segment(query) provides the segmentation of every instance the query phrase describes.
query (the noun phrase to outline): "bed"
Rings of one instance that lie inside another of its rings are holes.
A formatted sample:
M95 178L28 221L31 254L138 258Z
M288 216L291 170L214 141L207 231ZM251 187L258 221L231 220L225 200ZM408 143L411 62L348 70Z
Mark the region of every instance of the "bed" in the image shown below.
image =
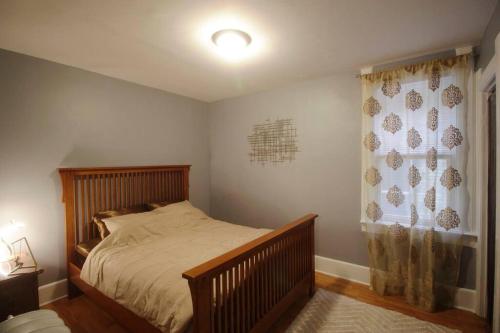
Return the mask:
M66 217L66 250L68 269L68 294L70 298L84 293L131 332L178 332L187 330L195 332L266 332L295 301L314 294L314 226L315 214L309 214L274 231L245 227L214 220L189 205L189 165L174 166L75 168L60 169ZM96 241L100 232L91 220L98 212L139 206L156 202L168 202L166 208L147 213L129 215L131 223L101 241ZM146 297L127 300L109 286L122 285L126 278L117 282L111 278L120 274L147 286ZM113 266L106 262L106 274L99 274L97 268L104 258L129 260L130 274L118 264ZM152 316L144 299L149 299L160 308L178 309L176 314L163 312ZM148 281L147 269L170 267ZM139 249L144 252L144 258L156 258L156 261L136 261L139 265L131 264L134 255L140 257ZM185 255L170 260L176 249ZM172 291L187 291L176 298ZM187 240L198 245L182 247ZM166 224L161 221L177 221L178 225ZM86 250L82 244L92 244ZM159 257L152 253L163 253Z

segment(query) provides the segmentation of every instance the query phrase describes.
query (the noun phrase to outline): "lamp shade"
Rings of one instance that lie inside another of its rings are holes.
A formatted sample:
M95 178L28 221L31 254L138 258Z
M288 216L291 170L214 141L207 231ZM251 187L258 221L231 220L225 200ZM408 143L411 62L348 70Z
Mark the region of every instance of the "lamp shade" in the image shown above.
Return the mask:
M15 265L15 259L11 245L6 242L3 238L0 238L0 275L4 275L5 276L9 274L12 270Z

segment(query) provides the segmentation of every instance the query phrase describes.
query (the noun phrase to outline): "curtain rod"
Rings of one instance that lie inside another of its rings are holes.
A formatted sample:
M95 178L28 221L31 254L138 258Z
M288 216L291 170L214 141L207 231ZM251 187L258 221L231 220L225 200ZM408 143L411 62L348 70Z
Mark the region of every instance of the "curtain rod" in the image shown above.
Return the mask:
M375 73L374 68L380 67L380 70L376 71L382 71L386 68L395 66L400 65L408 64L417 62L423 58L436 58L440 55L444 56L445 54L449 55L453 54L456 56L473 53L473 48L472 44L467 46L461 47L439 51L420 55L413 57L403 58L385 63L381 63L376 65L363 67L360 69L360 73L355 76L357 78L361 78L362 75Z

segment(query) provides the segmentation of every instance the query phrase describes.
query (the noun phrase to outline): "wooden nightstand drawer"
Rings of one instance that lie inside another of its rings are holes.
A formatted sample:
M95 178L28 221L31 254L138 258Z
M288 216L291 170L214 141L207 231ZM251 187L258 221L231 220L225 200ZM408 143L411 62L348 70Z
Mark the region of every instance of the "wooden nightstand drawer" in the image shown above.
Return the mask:
M5 320L8 315L17 315L22 313L39 309L38 290L38 276L39 272L32 272L6 278L7 279L0 280L0 321Z

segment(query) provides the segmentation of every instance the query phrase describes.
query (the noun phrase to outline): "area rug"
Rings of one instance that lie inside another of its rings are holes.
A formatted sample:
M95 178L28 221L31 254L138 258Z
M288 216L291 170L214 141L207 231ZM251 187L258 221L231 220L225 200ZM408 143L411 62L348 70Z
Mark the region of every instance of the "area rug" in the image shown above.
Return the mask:
M447 328L443 326L424 321L393 311L358 301L357 300L322 289L318 289L314 296L308 303L290 326L287 331L289 333L317 332L322 333L340 332L345 333L365 332L376 333L403 332L407 333L420 332L438 333L445 332L460 332L462 331Z

